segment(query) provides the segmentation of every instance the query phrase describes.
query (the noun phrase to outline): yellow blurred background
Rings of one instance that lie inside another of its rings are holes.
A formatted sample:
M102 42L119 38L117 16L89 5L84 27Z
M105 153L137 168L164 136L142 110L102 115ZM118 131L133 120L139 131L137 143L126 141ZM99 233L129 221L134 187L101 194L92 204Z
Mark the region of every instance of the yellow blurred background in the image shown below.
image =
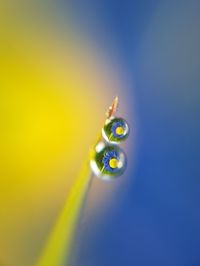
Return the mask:
M64 28L60 27L58 17L52 15L51 10L45 12L30 0L28 4L21 1L3 1L0 10L1 33L0 38L0 187L0 265L27 266L32 265L37 258L57 217L72 184L78 173L91 145L99 131L104 118L104 113L118 90L119 82L109 69L108 65L82 37L66 24Z

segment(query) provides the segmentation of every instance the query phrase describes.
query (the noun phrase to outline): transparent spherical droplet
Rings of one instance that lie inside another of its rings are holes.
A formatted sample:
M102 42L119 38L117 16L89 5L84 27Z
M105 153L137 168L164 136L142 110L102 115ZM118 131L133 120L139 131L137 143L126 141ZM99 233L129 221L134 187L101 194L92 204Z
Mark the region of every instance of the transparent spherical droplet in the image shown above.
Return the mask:
M129 133L129 128L128 124L124 119L120 118L110 118L112 119L107 119L104 126L102 130L102 135L104 139L108 142L112 144L117 144L124 140L128 137Z
M113 145L100 141L96 146L91 158L90 162L91 168L94 174L102 179L107 180L111 180L123 174L125 170L126 166L126 156L122 149L115 145Z

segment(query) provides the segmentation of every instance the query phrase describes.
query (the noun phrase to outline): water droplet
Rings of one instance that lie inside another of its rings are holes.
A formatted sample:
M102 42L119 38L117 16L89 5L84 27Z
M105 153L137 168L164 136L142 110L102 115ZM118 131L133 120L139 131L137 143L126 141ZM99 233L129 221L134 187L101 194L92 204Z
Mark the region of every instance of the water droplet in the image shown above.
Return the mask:
M126 166L126 156L122 149L115 145L113 145L100 141L96 146L91 157L90 163L93 173L98 177L105 180L110 180L114 179L119 176L122 175L125 170Z
M128 124L124 119L114 117L116 118L111 118L106 120L105 124L102 130L102 135L105 140L106 141L112 144L117 144L124 140L128 137L129 133L129 128Z

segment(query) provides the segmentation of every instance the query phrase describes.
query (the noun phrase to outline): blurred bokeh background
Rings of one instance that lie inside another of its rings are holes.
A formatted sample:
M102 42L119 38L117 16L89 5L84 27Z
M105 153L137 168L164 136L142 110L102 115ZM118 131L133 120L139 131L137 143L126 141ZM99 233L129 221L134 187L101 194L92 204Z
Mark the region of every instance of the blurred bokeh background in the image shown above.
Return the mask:
M105 118L104 113L116 94L120 97L120 114L128 120L131 127L131 135L125 147L128 157L128 168L125 174L115 182L106 183L96 179L91 189L86 213L73 266L166 266L200 266L200 172L199 168L200 132L199 120L200 106L200 52L200 1L171 1L153 0L133 1L103 0L43 1L3 0L0 5L0 182L0 265L21 266L29 266L34 265L58 216L71 187Z

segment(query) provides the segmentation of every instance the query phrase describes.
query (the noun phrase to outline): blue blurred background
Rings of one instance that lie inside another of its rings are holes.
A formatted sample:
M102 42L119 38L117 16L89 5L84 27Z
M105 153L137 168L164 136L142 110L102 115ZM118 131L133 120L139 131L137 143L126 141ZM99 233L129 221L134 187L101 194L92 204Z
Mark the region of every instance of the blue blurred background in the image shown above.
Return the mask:
M200 55L199 51L200 43L200 1L150 1L74 0L62 2L62 7L66 8L83 34L86 34L92 43L105 52L109 60L118 64L128 84L127 88L121 88L124 94L128 95L129 99L127 103L131 111L129 119L135 142L129 141L129 147L135 151L133 156L129 158L129 165L128 174L124 177L126 181L122 183L120 188L110 201L106 202L106 207L96 210L96 215L89 217L82 233L82 239L75 265L96 266L145 266L149 265L160 266L200 266L200 183L199 156L200 144L199 140L200 132L199 120L200 108L200 72ZM95 190L95 184L92 189Z

